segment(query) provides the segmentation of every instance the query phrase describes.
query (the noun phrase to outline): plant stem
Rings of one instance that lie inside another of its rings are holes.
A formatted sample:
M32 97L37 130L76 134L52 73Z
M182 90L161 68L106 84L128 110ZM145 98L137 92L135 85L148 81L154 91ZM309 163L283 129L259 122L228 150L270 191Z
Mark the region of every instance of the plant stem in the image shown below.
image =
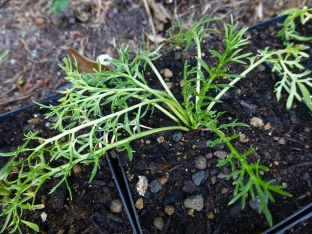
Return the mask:
M201 81L199 73L201 70L201 65L198 61L197 66L197 71L198 71L196 75L196 89L197 95L195 97L195 101L196 111L200 111L200 109L201 105L198 105L199 99L200 99L199 95L201 90ZM201 47L199 38L195 31L190 31L192 32L194 36L194 40L197 47L197 57L200 59L202 59Z
M216 100L220 100L220 99L228 90L234 86L234 84L244 77L251 71L255 68L262 63L272 55L265 54L256 62L251 64L245 71L240 74L240 77L238 77L231 81L229 84L230 87L227 87L223 89L217 94L215 98ZM211 111L213 107L216 103L217 102L211 102L207 108L207 111Z

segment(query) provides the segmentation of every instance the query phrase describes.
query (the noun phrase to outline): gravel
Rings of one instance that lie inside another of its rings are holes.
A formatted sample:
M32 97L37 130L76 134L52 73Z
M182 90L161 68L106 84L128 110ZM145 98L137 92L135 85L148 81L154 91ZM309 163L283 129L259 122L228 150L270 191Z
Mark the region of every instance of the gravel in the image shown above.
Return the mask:
M199 186L203 180L205 176L205 172L204 171L200 171L192 175L192 179L195 185Z
M202 195L194 195L190 197L185 200L184 201L184 206L187 208L193 209L199 211L201 211L203 209L204 203L204 199Z
M203 170L207 168L207 159L203 156L199 156L195 157L195 167L200 170Z
M154 179L150 184L149 187L150 185L150 189L152 193L156 193L160 191L162 187L161 186L159 182L158 183L158 179Z

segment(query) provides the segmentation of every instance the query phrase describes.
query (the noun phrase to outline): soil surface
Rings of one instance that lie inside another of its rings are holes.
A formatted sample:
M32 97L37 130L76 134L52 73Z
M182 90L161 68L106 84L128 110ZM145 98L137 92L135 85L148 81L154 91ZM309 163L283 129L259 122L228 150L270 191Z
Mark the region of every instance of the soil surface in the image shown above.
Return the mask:
M259 233L267 229L268 225L263 214L258 214L248 203L243 211L239 202L230 207L226 205L232 199L233 190L232 181L227 181L226 176L231 172L229 167L216 168L220 155L228 153L228 149L223 145L212 148L206 146L206 141L215 138L209 131L193 131L188 133L173 131L150 136L132 143L136 152L131 163L127 162L127 156L123 155L125 168L129 178L134 200L138 205L142 201L143 205L138 210L139 219L144 233ZM80 1L88 15L69 7L56 15L49 13L49 5L44 1L1 1L0 5L3 37L0 41L0 50L9 49L10 53L0 65L1 72L2 112L24 105L32 99L41 99L50 96L63 81L64 75L57 65L66 54L60 47L64 45L68 45L94 59L98 54L107 53L115 56L117 46L123 43L129 44L134 51L138 48L142 33L151 33L145 9L140 1L102 1L100 10L96 11L97 1ZM261 159L261 164L269 166L270 171L261 176L266 179L276 179L279 184L286 185L289 192L293 194L293 198L286 198L276 195L276 203L268 203L275 224L311 202L312 124L311 114L296 102L291 111L285 111L285 93L280 102L277 102L273 91L276 80L272 73L260 65L259 69L237 84L223 99L223 104L216 107L226 112L219 121L226 122L233 119L249 124L253 116L264 121L264 126L234 129L242 135L234 144L239 150L245 150L251 145L256 149L250 157L250 163ZM38 195L38 201L45 203L45 209L24 213L26 219L39 225L41 233L133 233L124 208L119 209L120 199L104 156L101 169L92 182L88 183L92 166L77 166L68 180L74 194L71 201L66 186L61 186L54 193L49 194L50 189L58 182L55 178L44 185ZM177 17L187 23L187 16L199 16L209 13L213 16L223 16L225 22L229 13L241 12L233 15L244 26L258 21L254 1L234 7L227 0L220 5L215 1L198 3L178 1L170 4L163 1L165 8L173 17L173 22ZM36 109L28 113L25 113L0 125L0 150L5 151L12 151L22 143L24 134L31 128L41 129L43 134L57 134L48 132L47 123L52 122L43 118L43 113ZM155 64L159 70L170 69L174 75L170 81L173 85L172 90L178 98L180 94L181 69L185 58L181 51L167 52L162 61ZM201 211L186 209L183 204L187 198L198 195L204 197L204 207ZM160 113L155 112L143 121L153 126L163 126L169 124ZM139 176L146 176L150 185L145 196L139 196L136 188ZM264 17L275 15L296 1L285 3L282 8L271 6L263 0L266 9ZM203 43L204 52L212 48L222 48L221 38L215 37L210 41ZM307 220L299 226L294 227L287 233L310 233L311 226ZM195 165L197 155L206 158L206 167L198 169ZM157 229L153 222L156 218L165 222L162 230ZM157 192L151 186L156 181L161 181L161 189ZM194 181L195 174L204 176L197 185ZM152 86L156 86L152 74L147 77ZM245 67L231 67L232 71L236 72ZM6 159L0 158L0 165L4 165ZM167 37L163 30L157 34ZM32 231L23 226L24 233ZM212 61L206 52L205 60ZM41 217L45 213L49 217L45 220ZM43 19L42 24L37 22L38 17ZM174 212L168 215L168 210L173 208ZM83 16L90 17L83 23ZM150 48L156 45L151 41ZM191 54L187 59L193 59Z
M166 30L175 22L190 24L190 18L199 19L206 15L210 17L219 17L221 22L217 27L222 30L222 22L229 22L229 14L233 14L234 20L245 26L251 25L262 20L275 16L285 9L292 7L299 7L312 4L312 0L302 1L271 1L267 0L257 1L253 0L241 1L218 0L208 1L157 1L162 7L149 7L151 14L150 20L142 0L112 0L108 1L86 0L73 0L71 5L66 8L61 12L51 14L51 0L0 0L0 27L1 32L0 43L0 51L9 50L10 52L6 59L0 62L0 113L17 108L33 100L38 100L46 98L56 92L56 88L64 82L64 74L58 66L67 53L61 46L69 46L91 59L95 60L98 55L106 53L115 58L117 47L123 44L128 44L133 51L137 50L142 39L142 34L149 43L152 49L156 44L148 39L146 35L152 35L154 31L156 36L163 38L168 37ZM162 14L155 15L156 10L163 9ZM150 21L154 27L153 31Z

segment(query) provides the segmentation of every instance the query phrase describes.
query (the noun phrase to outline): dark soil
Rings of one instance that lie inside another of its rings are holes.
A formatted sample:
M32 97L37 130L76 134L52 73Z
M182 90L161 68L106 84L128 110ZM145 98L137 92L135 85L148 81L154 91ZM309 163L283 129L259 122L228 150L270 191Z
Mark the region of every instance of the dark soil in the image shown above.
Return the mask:
M137 209L143 233L257 233L265 231L269 227L264 216L251 208L249 203L243 211L239 202L231 206L226 206L233 196L232 180L228 181L223 177L230 173L230 167L216 168L219 159L213 153L222 150L228 153L228 149L222 145L211 148L206 146L207 141L216 138L211 132L198 130L186 133L177 131L165 132L135 141L132 145L136 152L132 162L128 162L127 155L122 155L135 202L143 197L143 208ZM276 179L278 184L287 185L286 190L292 194L292 199L275 195L276 203L269 202L269 208L273 216L273 222L277 223L312 202L311 192L312 136L312 115L297 102L288 113L285 109L286 93L278 103L273 91L276 80L272 73L261 66L257 70L241 81L223 97L223 103L215 107L219 110L228 112L221 117L220 122L228 122L234 119L249 124L252 117L257 117L263 120L265 127L235 128L237 132L244 134L246 138L236 139L235 146L242 152L252 145L255 149L249 159L251 163L260 159L262 164L267 166L271 169L261 177L265 179ZM77 165L68 181L74 195L71 201L66 186L61 186L54 193L48 194L52 187L58 182L55 178L45 184L37 195L37 201L44 203L45 209L24 213L25 219L37 223L42 233L133 233L124 208L119 212L114 212L111 208L112 202L120 199L104 156L101 162L101 168L92 182L88 183L93 166ZM114 4L108 13L117 9L118 15L124 19L120 26L112 27L121 18L106 18L104 27L98 30L91 30L84 23L64 24L70 20L64 16L59 24L47 24L40 27L40 33L53 41L52 30L56 38L62 38L64 31L71 32L78 29L86 36L82 38L93 42L84 44L83 39L75 39L71 42L57 41L50 49L38 50L43 58L54 58L44 63L44 71L49 76L53 75L52 81L41 87L36 94L32 93L34 99L47 97L61 83L64 76L57 68L57 62L67 54L54 46L70 44L76 49L81 45L90 57L114 47L104 36L106 31L110 41L117 34L119 38L118 44L131 42L135 49L138 44L145 27L123 34L127 21L138 22L146 20L141 8L132 8L128 10L129 5ZM4 152L15 150L23 141L23 135L30 128L40 129L43 136L51 134L45 126L48 121L43 118L43 113L37 109L20 115L15 119L11 118L0 124L0 149ZM159 70L170 69L175 75L168 81L173 83L172 90L178 98L182 96L180 92L181 69L186 58L190 61L194 61L192 50L185 53L176 51L168 54L155 64ZM149 187L144 197L137 194L136 186L138 176L146 176L150 184L155 179L168 179L157 193L152 193ZM194 166L195 156L205 156L207 160L207 168L203 169L204 178L198 186L193 183L192 175L200 171ZM45 76L38 72L41 63L32 60L26 49L14 51L17 57L36 64L32 79L27 81L30 83ZM184 207L184 200L193 195L201 195L204 199L204 208L200 211L193 211ZM164 126L170 123L162 114L156 112L142 120L151 126ZM207 49L222 49L222 42L217 37L203 44L204 59L211 63ZM291 229L287 233L311 233L311 219ZM165 225L161 232L154 225L154 220L157 216L163 218ZM18 76L19 69L10 64L6 77ZM176 209L172 215L166 214L165 206L172 206ZM24 77L30 74L30 67L22 64ZM18 86L11 86L15 89L5 94L20 95ZM152 86L157 86L151 73L148 79ZM233 66L230 70L235 73L244 66ZM24 234L34 232L22 226ZM5 23L15 22L12 17L8 17ZM7 160L0 156L0 166ZM44 222L41 216L44 213L48 215ZM19 103L5 109L15 108ZM22 88L25 93L29 91L26 87ZM34 44L31 50L38 49ZM0 7L6 6L6 1ZM234 129L226 133L231 134ZM1 224L4 217L0 217Z

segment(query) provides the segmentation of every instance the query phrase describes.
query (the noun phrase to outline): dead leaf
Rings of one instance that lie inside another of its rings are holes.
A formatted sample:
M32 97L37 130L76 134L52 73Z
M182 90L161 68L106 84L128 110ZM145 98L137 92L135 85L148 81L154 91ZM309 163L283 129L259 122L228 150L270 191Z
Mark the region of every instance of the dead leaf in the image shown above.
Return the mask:
M166 9L162 4L158 3L156 3L152 0L149 0L147 1L149 6L152 10L154 14L154 18L163 23L167 23L169 18L170 20L171 18L171 17L169 13L168 13Z
M171 16L170 15L167 11L165 7L160 3L156 3L152 0L147 0L148 5L151 9L153 11L154 21L155 27L157 32L161 32L164 30L165 26L168 22L168 20L171 20Z
M165 42L165 41L168 39L160 36L154 36L150 34L145 33L147 34L146 35L150 41L151 41L157 44Z
M78 65L78 69L79 73L85 72L89 73L93 73L94 72L93 69L99 70L98 69L98 64L97 62L86 57L82 55L75 50L67 46L63 46L62 49L67 50L72 61L73 63L76 59ZM102 70L111 70L111 69L104 65L102 65Z

